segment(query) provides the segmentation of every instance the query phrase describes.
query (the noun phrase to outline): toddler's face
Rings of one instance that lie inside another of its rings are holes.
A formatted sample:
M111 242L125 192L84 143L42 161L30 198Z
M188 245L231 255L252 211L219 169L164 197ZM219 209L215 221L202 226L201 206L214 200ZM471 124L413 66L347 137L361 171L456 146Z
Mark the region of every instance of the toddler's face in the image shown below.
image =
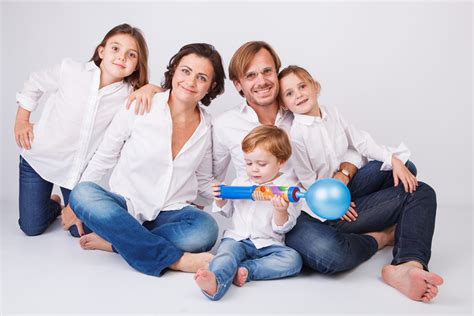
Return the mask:
M315 85L312 83L299 77L293 73L291 73L280 80L280 97L283 103L284 107L294 113L310 115L318 114L319 110L317 104L317 96L318 92Z
M283 165L275 156L266 150L257 146L253 151L244 153L244 158L246 165L246 171L249 178L254 182L258 184L262 184L272 180L276 178L279 174L280 169Z

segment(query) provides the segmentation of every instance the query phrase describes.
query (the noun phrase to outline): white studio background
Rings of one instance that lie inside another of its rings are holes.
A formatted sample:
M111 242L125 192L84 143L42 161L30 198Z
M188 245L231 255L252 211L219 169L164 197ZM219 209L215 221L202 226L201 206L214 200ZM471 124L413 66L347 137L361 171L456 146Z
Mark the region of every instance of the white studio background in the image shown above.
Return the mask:
M109 29L118 24L126 22L142 29L148 42L150 54L149 63L152 83L160 83L168 60L184 43L205 42L213 44L222 55L226 69L231 56L240 45L251 40L266 40L276 49L284 65L297 64L306 68L322 85L320 104L335 105L356 126L369 132L379 143L394 146L404 141L412 151L412 159L418 167L418 179L434 186L438 196L438 204L472 207L472 24L473 4L469 2L294 2L194 2L74 2L1 2L1 101L2 109L1 130L2 148L1 161L2 181L1 200L16 200L18 196L18 149L12 136L16 110L15 94L32 71L48 68L67 56L85 62L91 57L94 49ZM218 114L243 101L228 80L225 94L214 101L209 109L212 114ZM32 115L33 121L39 118L41 108Z

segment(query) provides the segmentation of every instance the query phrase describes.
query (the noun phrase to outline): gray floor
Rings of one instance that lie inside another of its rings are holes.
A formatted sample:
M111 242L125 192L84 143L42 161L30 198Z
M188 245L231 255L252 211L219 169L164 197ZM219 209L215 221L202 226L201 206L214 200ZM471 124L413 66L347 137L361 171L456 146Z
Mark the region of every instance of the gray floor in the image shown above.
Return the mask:
M380 280L380 268L391 260L391 248L385 248L364 264L352 271L335 276L325 276L305 271L297 277L283 280L252 282L241 288L232 287L220 302L211 302L202 295L194 283L192 274L169 272L160 278L143 275L133 270L116 254L94 251L85 251L80 248L77 241L61 229L58 219L45 234L38 237L26 237L17 227L17 205L12 202L2 202L0 206L1 216L2 309L3 314L64 314L68 313L97 314L107 313L144 314L184 313L201 314L223 314L230 313L247 314L274 313L287 314L346 314L355 313L394 314L472 314L472 208L466 207L462 208L439 206L432 258L430 269L444 277L445 283L440 289L440 295L429 304L410 301Z

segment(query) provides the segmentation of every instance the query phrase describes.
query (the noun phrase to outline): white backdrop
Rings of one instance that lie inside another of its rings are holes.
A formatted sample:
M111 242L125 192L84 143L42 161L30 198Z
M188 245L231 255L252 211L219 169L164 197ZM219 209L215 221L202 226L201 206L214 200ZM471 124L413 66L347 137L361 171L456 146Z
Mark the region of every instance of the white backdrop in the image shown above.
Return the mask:
M127 22L142 29L149 45L151 82L159 83L169 58L183 45L192 42L209 42L221 52L226 69L231 56L240 45L251 40L264 40L270 43L280 55L284 65L297 64L306 68L320 81L322 88L320 103L335 105L358 127L369 131L379 143L396 146L403 140L412 151L412 158L419 170L418 178L432 185L438 193L438 204L472 207L472 24L473 4L468 2L449 3L419 2L415 3L363 2L330 3L324 2L197 2L87 3L36 2L2 2L1 7L2 38L1 53L1 101L2 111L1 130L2 148L1 161L2 181L1 200L16 200L18 193L18 151L12 134L16 110L15 95L31 71L47 68L65 57L87 61L107 31L117 24ZM210 108L211 114L217 114L239 103L242 99L228 80L225 94L214 101ZM33 114L33 121L39 117L40 110Z

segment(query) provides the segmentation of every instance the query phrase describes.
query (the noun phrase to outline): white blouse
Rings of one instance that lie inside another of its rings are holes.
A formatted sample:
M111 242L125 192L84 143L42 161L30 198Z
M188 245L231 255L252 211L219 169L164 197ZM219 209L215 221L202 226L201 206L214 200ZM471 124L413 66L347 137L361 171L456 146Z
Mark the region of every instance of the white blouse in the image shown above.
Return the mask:
M45 104L40 119L33 127L34 139L30 150L22 149L21 155L43 179L65 188L72 189L79 179L81 174L97 148L108 126L119 109L125 106L126 99L132 91L131 87L123 82L114 83L99 90L100 78L100 69L93 62L83 63L73 61L65 58L61 63L51 69L41 72L32 73L25 83L21 92L17 93L16 99L19 106L29 111L33 111L37 108L40 98L45 94L51 94Z
M110 169L114 167L109 183L112 192L122 195L126 199L128 212L141 223L155 219L161 211L177 210L189 205L196 199L198 193L208 199L212 199L212 162L211 117L200 107L200 123L190 138L181 149L173 161L172 156L172 120L168 104L169 92L155 94L150 113L144 116L136 116L134 112L123 109L116 115L105 135L101 144L82 175L81 181L89 181L98 182L106 173Z
M348 123L339 113L335 107L320 106L322 117L295 114L295 116L290 134L292 140L293 150L293 161L296 174L303 187L307 188L318 179L325 178L332 178L334 174L339 168L340 164L345 161L347 151L352 149L358 152L362 156L368 159L377 160L383 162L381 170L391 170L391 159L393 154L403 162L406 163L410 155L408 148L402 143L396 148L378 145L368 133L357 129ZM363 165L358 165L359 168Z
M231 238L237 241L246 239L250 239L258 249L272 245L284 245L285 234L295 226L297 218L300 214L301 202L289 203L288 212L288 221L280 226L276 225L273 218L273 206L271 201L233 200L228 200L224 206L220 209L214 201L212 212L218 212L227 217L232 217L232 227L226 230L223 235L223 238ZM287 177L283 174L274 180L261 185L294 186L297 184L289 177ZM247 178L238 178L233 181L231 185L236 186L249 186L258 185Z

